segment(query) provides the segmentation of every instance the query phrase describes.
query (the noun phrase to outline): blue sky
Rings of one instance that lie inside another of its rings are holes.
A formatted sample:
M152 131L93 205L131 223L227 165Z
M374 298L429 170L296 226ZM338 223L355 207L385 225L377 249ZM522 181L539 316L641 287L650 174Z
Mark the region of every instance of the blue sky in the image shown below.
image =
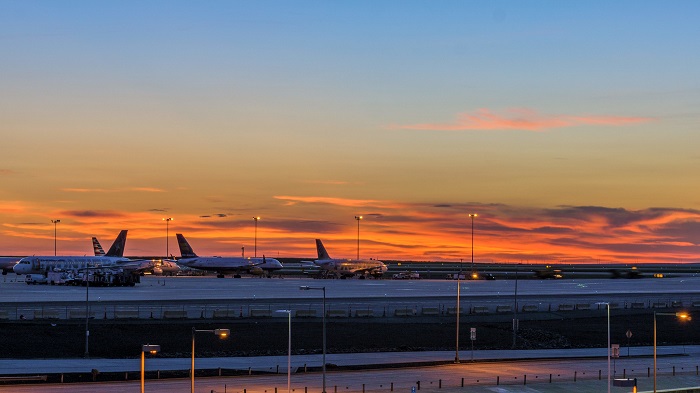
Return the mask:
M696 170L699 163L697 125L700 100L698 2L596 1L587 2L527 1L470 2L466 1L219 1L201 2L153 1L0 1L0 49L3 53L0 105L5 151L0 157L0 224L0 254L26 254L53 248L53 218L62 217L64 252L84 252L93 233L112 239L120 229L129 229L133 254L155 254L163 241L161 216L174 216L180 231L212 253L238 253L242 245L251 243L251 216L262 215L267 221L258 244L289 257L313 254L313 237L325 238L343 254L354 255L354 214L380 218L363 222L368 252L382 258L457 259L469 251L467 213L491 210L480 219L492 230L484 234L481 254L494 260L523 258L599 260L694 259L699 251L693 237L700 207ZM601 211L615 208L646 219L650 209L669 209L669 218L635 228L614 228L641 236L623 237L613 246L564 247L514 219L532 211L569 210L573 207L597 214L570 226L600 229ZM432 216L425 206L460 206L443 218L445 224L426 231L421 217ZM531 237L514 246L503 243L504 228L518 228ZM400 217L405 226L389 225L387 217ZM648 245L667 246L650 254ZM666 229L677 236L658 235Z

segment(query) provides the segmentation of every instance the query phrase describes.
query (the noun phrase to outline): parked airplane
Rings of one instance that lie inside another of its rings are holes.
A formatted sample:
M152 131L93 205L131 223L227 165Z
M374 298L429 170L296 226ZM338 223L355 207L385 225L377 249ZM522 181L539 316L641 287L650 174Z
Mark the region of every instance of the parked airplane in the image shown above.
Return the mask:
M261 275L266 274L269 278L273 271L281 269L283 266L277 259L270 258L216 257L201 257L197 255L182 234L176 234L181 254L181 258L176 262L185 267L209 271L215 271L218 278L223 278L225 274L233 274L235 278L240 278L243 273L255 275Z
M148 269L151 265L151 261L141 260L133 260L123 257L127 234L127 230L122 230L110 248L104 256L32 256L23 258L14 266L13 270L18 274L46 274L49 270L60 269L69 270L82 269L89 267L111 267L134 271L142 271Z
M162 259L154 259L151 261L152 267L150 270L150 272L155 275L169 275L171 276L177 274L181 270L175 261L173 261ZM92 237L92 239L95 256L104 256L105 253L100 243L96 237Z
M388 270L387 266L381 261L372 259L360 259L356 260L350 259L332 259L329 255L320 239L316 239L316 243L318 259L314 261L327 275L333 275L342 278L352 277L358 274L360 278L366 278L367 276L380 277Z
M22 257L0 257L0 267L2 270L2 275L7 275L7 273L13 270L13 268L18 262Z

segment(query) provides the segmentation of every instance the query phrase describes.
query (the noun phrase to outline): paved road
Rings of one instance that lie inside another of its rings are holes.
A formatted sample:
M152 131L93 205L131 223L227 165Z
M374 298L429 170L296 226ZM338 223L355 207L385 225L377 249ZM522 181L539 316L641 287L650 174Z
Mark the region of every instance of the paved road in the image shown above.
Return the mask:
M594 349L513 351L476 351L472 363L470 350L460 352L461 363L436 366L365 370L359 371L328 371L327 376L327 392L342 392L389 392L393 385L394 391L409 392L420 380L421 390L429 391L461 389L463 379L468 392L569 392L575 390L581 392L604 392L607 386L607 360L604 348ZM197 379L197 393L223 392L270 393L276 390L286 391L286 357L227 358L197 359L198 368L229 368L269 370L272 374L262 375ZM697 373L700 362L700 347L689 346L658 347L659 389L677 386L700 385L700 378ZM0 360L0 369L26 373L28 369L38 374L46 372L90 371L93 367L103 371L123 371L140 369L138 359L74 359L70 360ZM328 354L327 362L343 366L362 364L390 364L410 362L449 361L454 360L454 352L420 352L414 353ZM652 389L652 347L632 348L631 358L620 358L615 363L616 376L637 377L641 391ZM44 385L0 387L0 392L112 392L137 391L138 381L117 383ZM320 356L293 356L292 365L297 371L292 375L292 388L298 393L305 391L317 393L321 390L321 372L303 373L303 365L320 366ZM189 379L147 380L147 392L189 391ZM147 359L147 370L189 369L189 359ZM274 373L279 365L279 374Z

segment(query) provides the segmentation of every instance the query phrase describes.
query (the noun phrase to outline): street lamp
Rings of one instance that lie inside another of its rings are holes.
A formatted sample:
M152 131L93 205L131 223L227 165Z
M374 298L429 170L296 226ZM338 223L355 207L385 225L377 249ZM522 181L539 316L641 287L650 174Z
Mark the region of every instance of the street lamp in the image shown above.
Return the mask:
M212 333L222 339L227 338L230 334L230 329L223 329L203 330L199 330L192 326L192 343L191 366L191 371L190 369L191 377L191 393L194 393L195 389L195 333L200 332L205 332Z
M51 221L54 225L54 254L56 257L57 253L57 223L59 223L62 221L59 219L55 220L51 220Z
M468 215L471 219L471 261L472 279L476 278L475 277L474 264L474 218L478 216L477 214L473 213L472 213Z
M608 368L607 387L607 392L610 393L611 389L611 340L610 317L610 302L597 302L596 305L607 305L607 364Z
M142 345L141 358L141 369L140 367L141 372L140 377L141 377L140 384L140 392L143 393L145 392L145 353L147 352L152 355L157 354L160 350L160 345L153 345L148 344Z
M322 379L323 377L322 386L322 393L326 393L326 287L320 287L300 286L299 289L302 290L323 290L323 300L322 329L323 344L322 349Z
M460 319L460 288L461 284L460 282L461 268L459 273L457 275L457 288L456 311L456 343L455 358L454 363L460 363L459 354L459 341Z
M161 220L166 221L166 260L169 256L169 222L174 220L175 219L170 217L168 218L164 218Z
M654 369L653 378L653 392L656 393L657 391L656 386L657 388L656 380L657 382L657 323L656 319L657 315L666 316L674 316L681 320L690 320L691 318L689 314L685 312L667 313L660 313L654 312L653 329L653 365Z
M357 222L357 258L359 261L360 257L360 222L363 218L363 216L356 216L354 217Z
M276 312L282 312L288 314L288 347L287 382L288 393L291 393L291 318L292 310L276 310Z
M257 224L261 217L257 216L255 217L253 217L253 218L255 225L255 229L254 234L255 232L254 239L254 257L257 257Z

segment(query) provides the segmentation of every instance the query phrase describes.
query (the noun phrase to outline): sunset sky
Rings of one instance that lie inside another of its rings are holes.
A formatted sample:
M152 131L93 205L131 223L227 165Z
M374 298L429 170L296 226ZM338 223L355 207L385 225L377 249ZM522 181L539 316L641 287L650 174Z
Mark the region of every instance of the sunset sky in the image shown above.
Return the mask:
M359 214L362 257L392 260L456 261L471 258L471 218L473 212L475 261L520 262L698 262L700 249L700 2L694 1L165 1L0 1L0 255L53 255L55 219L59 255L92 254L90 236L98 236L106 249L121 229L129 229L126 255L165 255L166 217L171 217L169 251L179 257L174 233L183 233L199 255L253 255L254 216L260 216L257 235L258 256L314 258L314 238L322 238L332 257L355 257Z

